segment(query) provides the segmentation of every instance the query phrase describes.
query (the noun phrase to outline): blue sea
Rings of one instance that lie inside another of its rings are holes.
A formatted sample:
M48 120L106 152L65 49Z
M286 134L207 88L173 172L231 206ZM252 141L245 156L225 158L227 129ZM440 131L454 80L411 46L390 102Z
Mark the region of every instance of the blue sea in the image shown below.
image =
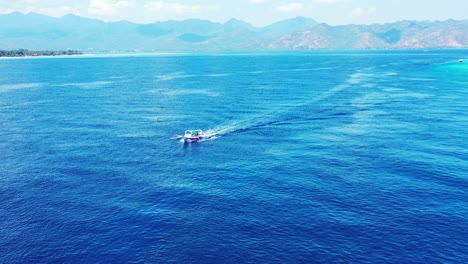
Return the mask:
M0 59L0 263L468 263L468 62L459 63L459 59L468 57L468 50L432 51L357 51L184 53L123 56L92 56L9 59ZM203 142L185 143L172 139L172 135L184 133L185 129L200 129L217 136Z

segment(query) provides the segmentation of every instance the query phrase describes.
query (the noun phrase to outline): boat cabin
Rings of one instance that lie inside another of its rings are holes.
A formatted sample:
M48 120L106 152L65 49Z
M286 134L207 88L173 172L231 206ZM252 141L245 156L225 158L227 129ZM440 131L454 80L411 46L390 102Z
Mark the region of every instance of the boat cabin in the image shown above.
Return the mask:
M186 130L185 132L185 136L197 137L202 135L203 133L203 131L201 130Z

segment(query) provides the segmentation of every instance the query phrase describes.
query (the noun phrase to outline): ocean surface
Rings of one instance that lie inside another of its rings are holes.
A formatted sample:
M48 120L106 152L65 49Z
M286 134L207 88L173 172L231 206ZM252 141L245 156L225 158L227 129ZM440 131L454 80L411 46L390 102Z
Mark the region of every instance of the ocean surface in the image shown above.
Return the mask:
M468 263L468 62L458 63L459 58L468 58L468 50L445 51L285 52L212 53L0 59L0 263ZM185 144L171 137L187 129L202 129L217 136L203 142Z

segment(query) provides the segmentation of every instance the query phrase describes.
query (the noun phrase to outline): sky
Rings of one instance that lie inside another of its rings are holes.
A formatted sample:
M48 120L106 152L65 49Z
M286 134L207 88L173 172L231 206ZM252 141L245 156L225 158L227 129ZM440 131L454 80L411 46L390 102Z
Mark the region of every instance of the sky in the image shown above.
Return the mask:
M255 26L265 26L281 20L301 16L314 19L318 22L333 25L358 24L387 23L402 20L444 20L451 19L464 20L468 19L468 0L462 0L235 0L225 1L203 0L51 0L0 0L0 13L4 14L16 11L23 13L33 12L56 17L70 14L107 21L117 21L126 20L138 23L150 23L158 21L177 20L182 20L191 18L204 19L222 23L234 18L250 23Z

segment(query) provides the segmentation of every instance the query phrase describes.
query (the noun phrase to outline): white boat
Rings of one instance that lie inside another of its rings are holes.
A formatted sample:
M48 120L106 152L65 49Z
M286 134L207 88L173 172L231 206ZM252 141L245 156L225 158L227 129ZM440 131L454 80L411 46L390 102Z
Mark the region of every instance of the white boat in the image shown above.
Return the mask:
M185 142L189 143L192 142L197 142L205 139L209 139L213 136L211 135L207 135L201 130L186 130L183 136L177 134L173 136L173 139L181 139Z

